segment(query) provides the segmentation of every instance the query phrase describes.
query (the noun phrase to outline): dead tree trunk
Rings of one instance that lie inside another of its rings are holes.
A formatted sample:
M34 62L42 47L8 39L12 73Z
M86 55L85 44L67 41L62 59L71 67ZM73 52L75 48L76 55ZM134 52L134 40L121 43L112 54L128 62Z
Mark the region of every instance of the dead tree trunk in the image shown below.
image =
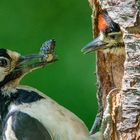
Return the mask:
M98 12L100 8L108 10L109 15L115 22L119 24L122 30L125 50L125 54L119 55L111 54L109 53L105 55L103 52L97 51L96 55L97 61L97 76L98 90L97 94L99 98L99 104L100 108L99 112L97 116L102 116L101 132L104 140L140 140L140 14L139 16L140 8L140 0L99 0L101 1L95 0L89 0L90 5L92 9L92 16L93 34L95 38L98 34L97 21Z

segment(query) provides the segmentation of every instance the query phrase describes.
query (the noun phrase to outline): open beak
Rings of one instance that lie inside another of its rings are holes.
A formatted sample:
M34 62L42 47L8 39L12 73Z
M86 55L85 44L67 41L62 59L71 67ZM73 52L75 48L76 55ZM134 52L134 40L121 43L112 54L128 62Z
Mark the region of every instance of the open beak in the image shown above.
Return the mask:
M102 49L105 47L106 43L104 42L102 36L101 38L101 34L100 36L96 38L85 46L85 47L81 49L81 53L82 51L85 55L86 54L93 51L97 50Z

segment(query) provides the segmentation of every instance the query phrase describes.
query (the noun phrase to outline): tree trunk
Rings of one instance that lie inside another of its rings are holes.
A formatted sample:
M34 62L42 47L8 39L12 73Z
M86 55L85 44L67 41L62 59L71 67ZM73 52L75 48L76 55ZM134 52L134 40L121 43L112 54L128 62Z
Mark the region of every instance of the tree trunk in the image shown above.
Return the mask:
M108 53L109 54L104 54L103 52L99 51L96 52L97 64L97 76L98 90L97 92L99 104L99 112L97 116L102 116L101 132L104 140L140 140L140 17L139 13L140 7L140 0L99 0L101 1L95 0L89 0L90 5L92 9L92 19L93 33L95 38L98 34L97 21L98 12L100 8L108 10L109 15L115 22L119 24L122 30L125 50L125 54L116 55Z

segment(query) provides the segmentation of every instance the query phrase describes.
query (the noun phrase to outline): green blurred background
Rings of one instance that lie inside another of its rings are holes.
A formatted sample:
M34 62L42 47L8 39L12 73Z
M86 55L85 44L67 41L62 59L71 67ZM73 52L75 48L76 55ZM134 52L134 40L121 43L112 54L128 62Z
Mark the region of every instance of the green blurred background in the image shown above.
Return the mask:
M42 91L55 100L60 104L64 106L73 112L81 118L86 124L90 128L92 124L97 111L96 90L95 62L95 56L92 54L87 55L83 55L80 51L81 48L92 39L91 24L91 11L88 4L88 0L68 0L70 1L62 0L23 0L14 0L10 1L6 0L4 1L0 1L0 47L18 51L23 54L38 53L40 47L43 42L48 39L53 38L57 41L57 45L56 52L59 57L59 61L46 67L46 68L35 71L27 76L22 80L22 84L26 84L34 87Z

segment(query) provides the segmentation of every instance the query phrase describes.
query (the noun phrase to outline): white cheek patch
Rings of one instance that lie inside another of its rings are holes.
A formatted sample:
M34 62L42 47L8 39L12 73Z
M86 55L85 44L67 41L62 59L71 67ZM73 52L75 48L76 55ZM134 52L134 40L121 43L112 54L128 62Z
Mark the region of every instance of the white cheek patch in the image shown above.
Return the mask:
M104 39L104 35L101 31L99 38L102 42Z
M12 129L12 117L9 117L8 121L7 121L5 133L6 140L17 140L17 139L13 130Z
M6 68L0 67L0 82L3 81L5 77L8 73L4 71L6 71Z
M9 60L7 60L9 59L1 56L0 55L0 59L5 59L7 63L8 64L4 67L0 66L0 81L1 83L4 79L6 75L8 75L11 69L11 65Z

